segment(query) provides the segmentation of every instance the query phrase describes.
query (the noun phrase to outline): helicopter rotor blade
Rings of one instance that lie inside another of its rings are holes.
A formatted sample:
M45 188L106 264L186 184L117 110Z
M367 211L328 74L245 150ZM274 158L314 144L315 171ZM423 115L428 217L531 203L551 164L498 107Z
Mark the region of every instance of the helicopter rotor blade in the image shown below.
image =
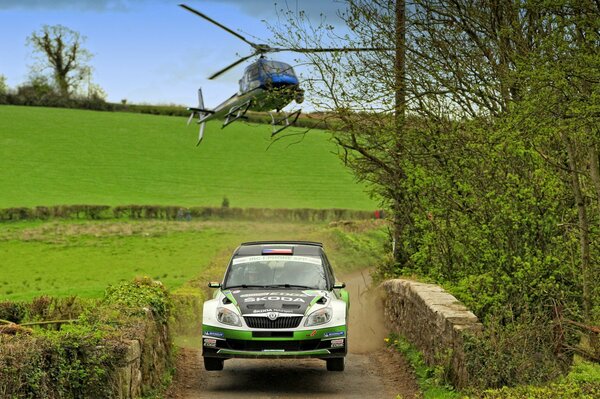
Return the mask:
M331 52L365 52L374 51L372 52L381 51L392 51L396 48L387 48L369 47L366 48L271 48L270 52L281 52L285 51L303 53L308 53Z
M238 65L247 60L257 55L255 53L248 56L242 58L236 61L222 69L218 71L209 77L210 80L214 79L222 74Z
M179 6L210 22L228 32L245 42L254 48L257 48L258 45L248 40L243 36L239 34L231 29L214 20L206 15L190 7L185 4L179 4Z

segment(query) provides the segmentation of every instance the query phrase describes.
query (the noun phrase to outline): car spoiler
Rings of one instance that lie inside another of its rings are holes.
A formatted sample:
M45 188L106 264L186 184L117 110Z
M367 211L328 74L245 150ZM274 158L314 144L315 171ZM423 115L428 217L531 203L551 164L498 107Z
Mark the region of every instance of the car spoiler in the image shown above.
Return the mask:
M323 247L323 244L319 242L307 241L253 241L249 242L245 242L240 244L240 246L260 245L277 244L303 245L307 245Z

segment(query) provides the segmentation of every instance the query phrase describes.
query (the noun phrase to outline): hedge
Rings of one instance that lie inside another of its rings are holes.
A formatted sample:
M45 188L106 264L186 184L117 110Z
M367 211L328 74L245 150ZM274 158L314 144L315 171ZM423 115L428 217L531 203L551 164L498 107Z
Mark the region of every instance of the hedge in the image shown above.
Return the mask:
M188 221L194 219L206 220L211 219L254 220L287 221L323 221L372 219L378 217L375 212L358 210L342 209L312 209L308 208L288 209L212 207L190 207L155 205L125 205L112 207L107 205L57 205L55 206L38 206L33 208L19 207L0 209L0 222L27 220L72 219L87 219L91 220L104 219L155 219Z

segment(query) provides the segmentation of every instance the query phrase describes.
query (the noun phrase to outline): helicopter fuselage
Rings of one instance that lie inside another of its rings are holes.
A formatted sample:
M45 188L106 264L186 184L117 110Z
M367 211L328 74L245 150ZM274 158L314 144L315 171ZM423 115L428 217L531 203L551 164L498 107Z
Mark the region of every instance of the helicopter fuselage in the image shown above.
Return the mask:
M241 118L245 118L246 111L267 112L271 115L273 128L273 135L288 127L298 119L300 109L288 114L284 112L284 117L277 119L271 111L279 112L291 102L302 103L304 99L304 90L299 86L299 82L291 66L282 62L265 60L261 58L254 63L247 67L243 76L239 81L240 87L239 91L213 109L204 109L204 102L201 89L199 92L199 104L197 108L187 108L192 111L188 124L194 115L198 115L198 123L200 127L198 143L202 140L205 123L214 119L223 119L223 128ZM275 127L283 123L283 127ZM289 117L293 118L291 124Z
M274 110L278 112L294 100L298 103L302 103L304 90L299 87L299 82L291 66L281 62L268 60L261 58L246 68L243 76L239 83L240 87L239 91L213 109L211 114L200 121L223 118L240 107L244 107L247 111L266 112Z

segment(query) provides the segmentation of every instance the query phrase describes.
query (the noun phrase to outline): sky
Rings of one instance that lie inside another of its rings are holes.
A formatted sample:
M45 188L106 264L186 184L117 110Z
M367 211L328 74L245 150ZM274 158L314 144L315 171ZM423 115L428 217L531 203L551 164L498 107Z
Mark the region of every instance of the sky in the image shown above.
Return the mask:
M27 81L35 58L31 47L26 44L26 38L46 25L62 25L85 36L84 46L93 56L89 64L93 67L92 81L105 91L109 102L119 102L124 98L129 103L197 105L197 88L202 87L206 107L214 107L237 91L240 77L249 61L229 71L215 80L208 80L208 76L253 51L249 45L227 32L182 8L177 5L183 3L205 14L255 43L267 43L271 35L265 21L276 22L277 10L286 7L292 10L302 9L313 19L324 13L328 22L343 30L343 25L337 16L337 11L345 6L339 0L83 0L0 0L0 75L4 76L9 87L14 88ZM278 53L274 58L294 65L298 56L291 53Z

